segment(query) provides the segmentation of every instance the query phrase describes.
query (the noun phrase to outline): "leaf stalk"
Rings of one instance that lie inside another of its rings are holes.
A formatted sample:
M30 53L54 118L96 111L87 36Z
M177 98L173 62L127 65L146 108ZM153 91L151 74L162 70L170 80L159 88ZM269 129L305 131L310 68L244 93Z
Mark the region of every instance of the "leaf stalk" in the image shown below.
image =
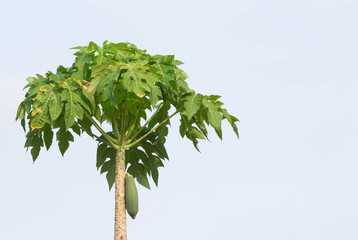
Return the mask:
M115 145L115 140L106 133L92 118L85 110L84 113L84 114L91 122L103 136L109 143L114 149L118 150L119 148L119 147L116 143Z
M146 122L136 134L134 134L134 136L129 139L127 143L129 143L133 141L138 135L139 134L142 132L149 123L160 110L164 105L164 101L158 108Z
M179 109L172 114L160 123L155 127L148 132L144 135L135 141L136 142L130 143L124 146L125 150L127 148L129 148L137 144L142 140L147 137L147 136L158 128L166 122L175 115L180 112L183 108L183 107Z

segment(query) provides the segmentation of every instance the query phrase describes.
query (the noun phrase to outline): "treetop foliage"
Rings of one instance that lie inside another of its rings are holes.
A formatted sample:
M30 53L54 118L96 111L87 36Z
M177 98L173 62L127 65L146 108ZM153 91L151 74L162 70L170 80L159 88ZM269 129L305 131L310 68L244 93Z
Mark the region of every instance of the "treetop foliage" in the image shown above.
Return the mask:
M220 101L218 95L205 95L197 93L188 87L186 73L178 67L182 62L175 59L173 55L151 55L129 43L109 43L105 41L101 47L91 41L88 46L75 47L75 62L68 68L59 65L56 71L27 78L25 99L20 103L17 111L16 120L21 120L21 124L26 134L25 148L30 149L34 161L36 160L42 147L49 149L52 144L55 132L60 152L63 156L70 144L74 139L73 134L81 135L85 133L98 141L97 158L97 168L101 168L101 173L107 172L107 179L111 189L114 182L114 168L116 152L121 148L125 149L127 170L141 184L149 189L148 176L152 176L154 182L158 185L158 167L163 167L163 160L169 159L164 145L168 131L169 119L176 114L180 114L180 134L193 142L194 146L198 151L198 139L208 139L207 126L213 127L221 140L222 138L221 122L226 119L238 137L237 118L229 114ZM99 126L105 121L112 125L112 131L106 132ZM92 132L94 126L100 132L99 136ZM174 113L168 114L171 108L175 109ZM146 115L152 113L150 117Z

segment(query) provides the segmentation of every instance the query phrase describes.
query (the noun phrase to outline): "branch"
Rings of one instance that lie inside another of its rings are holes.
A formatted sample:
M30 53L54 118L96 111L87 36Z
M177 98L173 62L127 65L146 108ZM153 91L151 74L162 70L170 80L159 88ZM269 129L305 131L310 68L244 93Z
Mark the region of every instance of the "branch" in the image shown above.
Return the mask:
M138 139L134 142L124 146L125 150L127 148L129 148L135 145L145 138L151 133L154 131L166 122L175 115L180 112L183 108L180 108L171 115L164 120L155 127L148 132L144 135Z
M85 110L84 113L85 115L97 129L109 143L113 148L118 149L119 149L118 145L115 144L115 141L112 140L115 140L111 137L105 132L104 131L92 118Z
M136 134L132 137L131 136L130 140L127 142L130 143L137 137L139 133L145 129L145 128L154 117L164 105L164 102L162 102L160 106L158 108L146 122Z

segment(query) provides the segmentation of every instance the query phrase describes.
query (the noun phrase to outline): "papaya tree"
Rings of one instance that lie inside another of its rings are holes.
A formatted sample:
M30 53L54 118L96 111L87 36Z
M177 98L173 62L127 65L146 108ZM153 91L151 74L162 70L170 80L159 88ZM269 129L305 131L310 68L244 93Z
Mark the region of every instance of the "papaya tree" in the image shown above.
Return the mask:
M208 127L213 127L218 137L222 140L222 121L226 119L238 138L237 118L229 114L219 99L220 95L204 95L191 90L185 80L189 77L177 66L184 64L172 55L151 55L129 43L109 43L105 41L101 47L91 41L87 46L75 47L75 62L68 68L60 65L54 73L50 71L45 74L27 78L25 99L20 103L15 120L20 120L26 135L25 149L30 149L33 161L37 159L42 148L51 148L54 137L58 143L59 150L63 156L74 138L74 134L79 135L86 134L98 142L97 151L96 166L100 173L105 173L110 190L114 185L115 191L115 240L127 240L126 221L126 209L132 209L130 214L134 219L137 209L136 203L137 193L133 181L126 192L125 177L130 176L143 186L150 189L149 176L158 186L158 169L168 157L165 145L170 119L176 115L180 116L180 135L189 139L197 150L199 140L208 139Z

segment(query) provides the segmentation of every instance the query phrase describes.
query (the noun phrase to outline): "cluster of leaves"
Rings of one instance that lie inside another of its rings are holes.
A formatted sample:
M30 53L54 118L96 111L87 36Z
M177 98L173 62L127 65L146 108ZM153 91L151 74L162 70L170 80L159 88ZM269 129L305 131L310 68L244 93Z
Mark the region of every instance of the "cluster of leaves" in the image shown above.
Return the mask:
M81 125L87 125L87 121L83 117L83 111L93 112L95 109L95 105L93 97L87 90L88 82L84 80L76 80L70 77L70 71L61 66L57 69L57 73L48 72L45 76L37 75L37 78L31 77L27 79L28 83L24 88L29 88L25 96L25 100L18 107L16 119L21 119L21 125L26 132L25 116L27 115L29 128L26 137L25 147L32 147L31 152L34 162L38 156L41 148L45 145L48 150L52 144L54 134L52 129L58 129L56 136L62 155L68 149L70 141L73 141L73 135L69 129L80 136L81 133Z
M41 147L51 148L54 132L57 128L56 137L61 152L63 155L69 146L69 142L74 140L73 133L80 135L85 132L99 142L97 150L97 168L101 168L101 173L107 173L107 179L111 189L114 182L115 162L116 152L121 148L125 149L127 171L135 177L140 184L149 188L148 176L152 177L155 183L158 184L158 167L163 167L163 161L168 158L164 145L170 123L170 118L177 114L181 116L180 134L193 142L194 146L198 150L198 139L208 139L207 127L211 125L222 139L221 122L225 118L239 137L236 123L238 119L231 115L222 107L223 103L217 100L221 96L215 95L208 96L196 93L188 87L186 80L188 76L178 66L183 63L175 59L173 55L150 55L130 43L109 43L105 41L101 47L91 41L88 46L76 47L76 58L70 69L60 66L55 73L49 72L42 76L28 78L27 91L25 99L18 108L16 119L20 120L25 131L28 123L25 147L30 148L34 162L38 157ZM105 121L112 125L112 131L106 133L99 125ZM94 126L103 135L97 136L91 131ZM175 108L174 113L169 114L171 107ZM148 112L152 113L150 117L146 117Z
M169 158L163 143L155 132L151 132L148 136L135 146L126 149L125 154L127 172L134 176L140 184L149 189L150 187L148 176L152 176L154 183L158 186L158 179L159 175L158 170L159 167L164 167L163 161L169 159ZM112 148L102 142L98 147L97 152L97 169L101 168L101 173L107 173L106 177L111 190L115 180L115 171L116 151ZM145 128L140 135L140 137L149 132L149 128Z

